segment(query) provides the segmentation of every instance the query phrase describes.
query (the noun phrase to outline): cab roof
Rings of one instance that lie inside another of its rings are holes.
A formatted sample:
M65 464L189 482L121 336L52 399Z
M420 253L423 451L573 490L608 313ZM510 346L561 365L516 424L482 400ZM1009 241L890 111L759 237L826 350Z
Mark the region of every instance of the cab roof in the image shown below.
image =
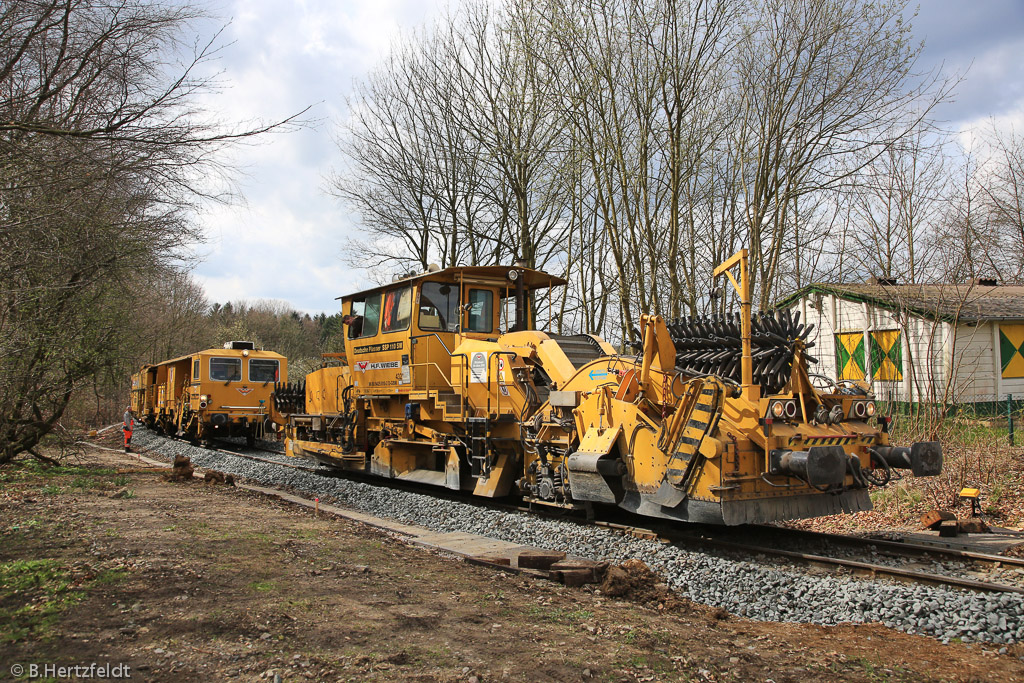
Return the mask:
M457 283L462 279L468 282L484 284L495 284L515 288L515 281L508 276L513 271L517 272L526 290L535 290L568 284L568 280L537 270L515 266L459 266L407 275L390 282L350 294L336 297L336 300L348 300L359 296L393 288L400 285L406 285L422 281L437 281Z
M143 366L144 369L148 367L156 367L182 361L193 358L196 356L213 356L242 357L242 350L237 349L209 348L146 366ZM248 351L247 357L278 359L287 359L283 355L273 351L255 349Z

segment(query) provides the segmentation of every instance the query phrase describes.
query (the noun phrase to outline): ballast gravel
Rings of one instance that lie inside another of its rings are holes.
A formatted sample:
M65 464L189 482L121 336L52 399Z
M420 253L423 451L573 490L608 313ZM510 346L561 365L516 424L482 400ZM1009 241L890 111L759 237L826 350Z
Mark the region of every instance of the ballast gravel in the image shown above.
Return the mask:
M198 467L214 469L266 485L287 486L360 511L443 532L468 532L525 545L561 551L584 558L620 562L636 557L662 576L673 589L689 599L756 620L802 622L829 625L844 623L878 623L913 634L924 634L947 642L952 639L1008 644L1024 641L1024 594L990 593L830 576L814 576L796 569L712 556L577 523L484 508L470 504L248 460L161 437L145 430L137 431L134 443L168 458L186 454ZM288 456L260 453L260 457L285 460Z

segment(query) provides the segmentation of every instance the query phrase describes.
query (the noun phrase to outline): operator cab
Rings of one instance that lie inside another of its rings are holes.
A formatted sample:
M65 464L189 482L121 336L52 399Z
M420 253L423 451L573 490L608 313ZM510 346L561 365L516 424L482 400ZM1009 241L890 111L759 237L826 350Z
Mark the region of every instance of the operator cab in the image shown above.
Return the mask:
M480 266L476 267L455 267L406 276L386 285L341 298L345 327L345 349L358 395L383 394L419 390L451 377L452 351L465 339L495 340L504 332L533 329L532 291L567 283L563 279L524 267Z

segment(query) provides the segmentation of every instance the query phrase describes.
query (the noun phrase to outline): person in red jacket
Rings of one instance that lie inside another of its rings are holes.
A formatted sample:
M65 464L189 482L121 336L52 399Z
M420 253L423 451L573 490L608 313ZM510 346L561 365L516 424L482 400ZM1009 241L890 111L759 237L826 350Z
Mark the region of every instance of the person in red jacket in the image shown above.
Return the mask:
M124 433L124 452L126 453L130 452L130 444L135 423L135 420L133 415L131 406L129 405L126 409L123 418L123 424L122 428Z

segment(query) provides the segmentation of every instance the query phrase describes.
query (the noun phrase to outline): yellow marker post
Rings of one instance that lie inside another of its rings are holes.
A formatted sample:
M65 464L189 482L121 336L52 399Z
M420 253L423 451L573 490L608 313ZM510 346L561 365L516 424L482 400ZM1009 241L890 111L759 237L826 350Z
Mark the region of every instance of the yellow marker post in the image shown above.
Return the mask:
M744 249L739 251L715 269L713 273L714 278L724 274L730 281L740 298L741 306L741 345L742 349L741 364L741 383L744 396L753 403L760 399L760 386L753 383L751 299L748 265L748 251ZM738 281L731 271L738 265L740 270L740 277Z

